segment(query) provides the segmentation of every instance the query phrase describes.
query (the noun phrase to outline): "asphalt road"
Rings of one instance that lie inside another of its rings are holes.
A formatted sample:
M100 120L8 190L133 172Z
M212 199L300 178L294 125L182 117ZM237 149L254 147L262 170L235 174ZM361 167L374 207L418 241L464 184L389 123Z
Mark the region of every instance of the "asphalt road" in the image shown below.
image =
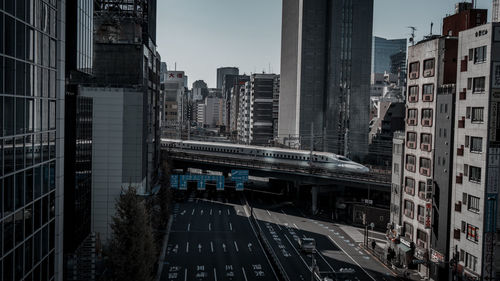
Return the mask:
M253 212L261 228L272 245L279 259L289 276L290 280L311 280L311 265L314 256L315 263L321 276L335 276L340 280L366 280L370 281L389 280L398 280L387 268L366 252L335 224L329 223L307 218L299 209L289 205L277 204L273 206L273 202L265 202L260 199L248 202L253 206ZM317 252L312 256L301 252L297 240L303 237L315 238Z
M178 203L174 206L174 219L169 238L161 280L169 281L180 280L186 281L199 280L237 280L248 281L255 280L259 281L278 280L251 225L248 217L249 213L244 210L239 196L229 199L219 197L213 200L205 198L196 198L192 194L186 202Z

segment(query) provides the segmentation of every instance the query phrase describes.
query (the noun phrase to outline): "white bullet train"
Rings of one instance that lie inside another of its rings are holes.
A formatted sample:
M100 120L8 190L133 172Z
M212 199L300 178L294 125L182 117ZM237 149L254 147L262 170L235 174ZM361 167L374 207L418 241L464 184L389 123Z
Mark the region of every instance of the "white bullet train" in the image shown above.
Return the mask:
M306 167L312 166L330 171L362 173L370 172L368 168L343 156L330 153L313 151L311 156L311 152L306 150L299 150L271 147L266 147L226 143L190 141L162 138L161 143L162 147L179 150L191 153L196 152L200 155L223 155L225 157L267 162L277 164L285 164Z

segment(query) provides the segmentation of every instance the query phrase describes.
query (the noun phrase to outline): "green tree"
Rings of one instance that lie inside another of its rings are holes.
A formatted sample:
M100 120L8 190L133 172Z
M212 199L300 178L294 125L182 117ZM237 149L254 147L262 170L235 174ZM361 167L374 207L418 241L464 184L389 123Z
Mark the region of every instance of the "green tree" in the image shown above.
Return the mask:
M157 252L153 236L153 232L150 221L150 216L142 198L136 195L136 189L131 187L126 191L124 191L117 201L116 206L116 214L113 218L111 227L113 231L112 237L109 246L109 264L111 272L112 280L123 281L129 280L138 281L148 281L153 279L156 260L157 256Z

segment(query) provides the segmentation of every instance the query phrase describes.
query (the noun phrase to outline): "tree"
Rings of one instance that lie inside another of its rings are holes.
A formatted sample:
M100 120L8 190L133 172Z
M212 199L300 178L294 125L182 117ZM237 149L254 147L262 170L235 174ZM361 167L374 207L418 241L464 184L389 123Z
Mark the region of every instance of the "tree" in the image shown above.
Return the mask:
M111 272L112 280L118 280L149 281L153 279L157 253L153 237L153 233L150 221L150 217L142 198L136 195L136 189L131 186L128 190L123 192L116 203L116 214L112 219L113 221L111 227L113 231L112 237L109 246L109 263Z

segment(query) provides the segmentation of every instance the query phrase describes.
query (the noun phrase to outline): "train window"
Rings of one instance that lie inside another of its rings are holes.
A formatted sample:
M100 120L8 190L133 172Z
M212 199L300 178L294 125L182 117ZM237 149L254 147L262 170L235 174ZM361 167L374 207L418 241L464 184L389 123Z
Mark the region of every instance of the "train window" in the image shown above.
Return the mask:
M338 159L342 161L351 161L349 159L345 157L339 156Z

